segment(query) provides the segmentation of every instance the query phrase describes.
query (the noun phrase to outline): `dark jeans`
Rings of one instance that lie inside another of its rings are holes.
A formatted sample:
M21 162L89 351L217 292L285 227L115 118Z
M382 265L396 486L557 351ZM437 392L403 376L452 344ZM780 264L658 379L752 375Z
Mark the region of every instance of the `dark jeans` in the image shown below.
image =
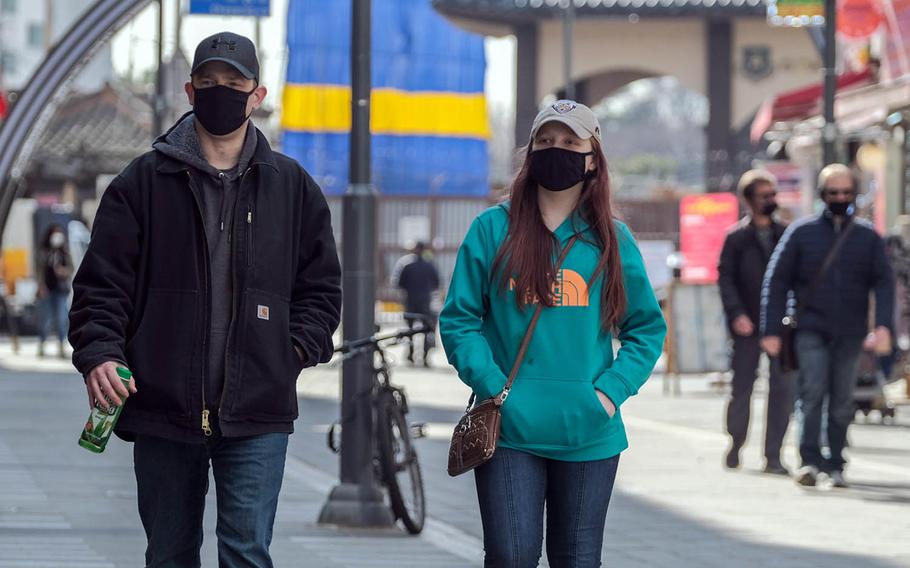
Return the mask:
M69 292L49 292L47 296L41 301L40 310L39 340L42 344L47 338L52 329L56 331L56 336L62 343L67 336L68 326L68 305Z
M761 353L760 340L758 336L734 336L732 362L733 374L731 395L727 408L726 418L727 430L731 437L733 446L738 449L746 443L750 419L751 399ZM781 371L778 358L771 358L764 447L764 455L767 460L773 462L779 461L782 444L788 427L793 405L793 396L789 376Z
M238 438L225 438L215 435L207 444L192 444L176 442L152 436L137 436L134 448L134 463L137 482L139 513L147 536L146 565L150 567L200 567L200 549L203 538L203 518L210 462L213 470L217 500L218 563L220 568L272 568L269 548L283 474L289 434L281 433Z
M498 448L490 461L474 471L484 534L485 568L536 568L541 554L545 502L547 523L546 533L548 563L555 568L584 568L599 567L606 516L620 456L604 460L585 462L570 462L551 460L507 448Z
M799 331L796 336L796 345L800 368L799 377L799 406L801 417L800 454L803 465L815 466L824 471L841 471L846 463L842 453L845 446L848 427L855 415L854 392L857 376L858 359L864 338L862 336L829 338L813 331ZM830 457L826 460L821 453L823 407L826 397L828 402L827 411L827 434Z

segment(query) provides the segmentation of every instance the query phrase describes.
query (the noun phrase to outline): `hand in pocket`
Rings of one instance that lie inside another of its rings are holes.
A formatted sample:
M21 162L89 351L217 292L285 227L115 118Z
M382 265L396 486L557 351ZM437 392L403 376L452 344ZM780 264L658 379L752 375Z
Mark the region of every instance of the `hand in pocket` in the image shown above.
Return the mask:
M615 415L616 409L614 404L607 395L599 390L595 389L598 399L606 412L611 418Z

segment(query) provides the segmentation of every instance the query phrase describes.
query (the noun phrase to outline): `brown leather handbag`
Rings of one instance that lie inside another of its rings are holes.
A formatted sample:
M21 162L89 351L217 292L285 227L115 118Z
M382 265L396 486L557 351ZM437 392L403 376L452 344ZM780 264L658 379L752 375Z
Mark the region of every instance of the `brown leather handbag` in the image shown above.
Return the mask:
M454 477L478 467L493 457L498 443L501 419L501 407L507 398L524 358L543 307L543 303L538 302L507 381L502 391L496 396L485 400L475 405L476 396L472 393L464 415L456 426L451 440L448 461L448 474ZM563 250L556 265L558 271L571 248L579 237L575 235Z

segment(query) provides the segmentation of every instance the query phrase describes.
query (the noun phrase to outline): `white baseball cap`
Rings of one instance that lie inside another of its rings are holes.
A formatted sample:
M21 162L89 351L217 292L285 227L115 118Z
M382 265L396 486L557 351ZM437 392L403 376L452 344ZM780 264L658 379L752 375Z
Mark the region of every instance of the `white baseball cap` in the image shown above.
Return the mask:
M550 122L560 122L569 127L579 138L586 139L593 137L602 142L599 122L590 108L583 104L570 100L559 100L554 103L543 108L534 119L530 134L530 140L532 141L543 124Z

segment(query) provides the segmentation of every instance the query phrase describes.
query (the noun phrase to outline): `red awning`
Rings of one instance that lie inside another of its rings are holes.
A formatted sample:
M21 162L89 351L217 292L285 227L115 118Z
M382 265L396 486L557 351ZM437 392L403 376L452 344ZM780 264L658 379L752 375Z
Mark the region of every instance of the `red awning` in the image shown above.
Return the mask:
M753 121L750 133L752 143L758 143L763 135L774 123L778 122L802 120L822 113L824 85L820 82L809 86L783 93L768 99L762 104ZM870 84L872 79L871 72L868 68L863 71L841 75L837 80L837 90L853 87L860 87Z

